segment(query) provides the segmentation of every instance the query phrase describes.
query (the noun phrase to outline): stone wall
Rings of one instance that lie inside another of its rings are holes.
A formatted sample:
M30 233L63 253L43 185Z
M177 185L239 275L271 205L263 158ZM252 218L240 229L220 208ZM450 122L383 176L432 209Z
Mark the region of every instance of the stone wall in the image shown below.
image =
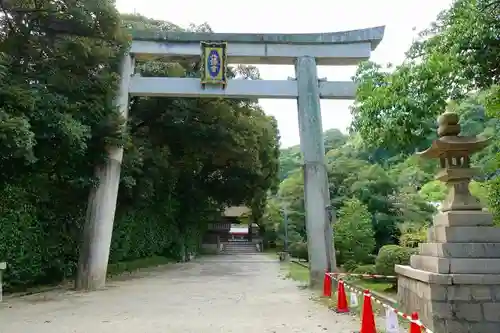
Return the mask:
M418 312L421 320L430 329L436 333L446 332L461 333L493 333L500 332L500 284L472 284L468 285L438 284L427 283L401 275L398 280L398 298L404 311L408 313Z

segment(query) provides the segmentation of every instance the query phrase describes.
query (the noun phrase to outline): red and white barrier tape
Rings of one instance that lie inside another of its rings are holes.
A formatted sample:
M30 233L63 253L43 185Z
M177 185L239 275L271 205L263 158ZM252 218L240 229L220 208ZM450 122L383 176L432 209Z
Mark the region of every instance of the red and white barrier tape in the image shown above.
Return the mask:
M420 320L413 320L410 315L404 313L387 304L384 303L375 297L371 293L367 293L366 296L370 297L370 299L387 309L394 312L399 316L403 318L411 323L415 323L420 327L425 330L425 333L434 333L430 329L426 327ZM365 292L355 287L348 284L342 279L338 279L334 276L338 273L325 273L328 275L344 284L344 287L353 292L359 295L365 296Z
M388 278L395 279L398 277L396 276L389 276L374 274L364 274L346 273L328 273L331 277L338 276L349 276L367 278Z

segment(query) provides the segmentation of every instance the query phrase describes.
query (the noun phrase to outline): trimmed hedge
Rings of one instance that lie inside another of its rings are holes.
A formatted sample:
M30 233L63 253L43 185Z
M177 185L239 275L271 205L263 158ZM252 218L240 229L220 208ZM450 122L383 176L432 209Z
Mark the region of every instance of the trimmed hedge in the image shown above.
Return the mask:
M52 201L44 203L32 202L42 196L33 196L24 188L5 186L0 192L0 228L0 261L8 262L4 277L4 286L6 291L21 291L36 285L53 284L74 276L76 272L81 229L84 221L86 200L69 198L63 202ZM121 266L128 267L130 262L146 258L169 258L162 261L181 261L185 253L197 251L202 230L203 217L199 217L200 223L185 223L180 231L179 221L181 220L179 210L154 209L154 206L142 209L118 209L115 220L109 262L112 271L116 265L119 272ZM66 212L58 215L54 212Z
M357 274L377 274L376 268L375 265L371 264L369 265L362 265L355 268L352 272L352 273Z
M307 243L305 242L295 242L289 245L289 251L292 257L308 261L309 259L308 254Z
M395 275L395 265L405 265L409 264L410 258L411 255L416 253L416 249L402 247L397 245L385 245L380 249L377 257L375 261L375 267L376 273L382 275L391 276Z

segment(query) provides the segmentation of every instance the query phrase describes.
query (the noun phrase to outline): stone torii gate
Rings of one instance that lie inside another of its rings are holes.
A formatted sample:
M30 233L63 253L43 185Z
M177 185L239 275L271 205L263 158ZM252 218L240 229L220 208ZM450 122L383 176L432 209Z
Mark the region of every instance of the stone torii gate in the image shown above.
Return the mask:
M317 65L345 66L354 65L367 59L383 38L384 26L367 29L317 34L236 34L230 33L142 32L133 35L131 49L122 61L121 80L117 102L120 112L127 119L129 96L200 97L297 99L300 136L300 144L304 160L305 201L311 285L317 285L322 279L325 270L330 270L335 267L331 225L328 209L330 202L325 164L325 153L320 108L320 99L350 99L354 97L356 88L354 82L331 82L317 79ZM96 169L99 183L90 193L76 285L80 289L96 289L104 286L110 248L120 175L123 147L109 147L107 162ZM157 57L167 58L171 61L182 60L200 61L200 42L226 42L227 63L254 64L295 65L296 80L229 80L225 87L209 85L202 86L199 78L141 77L134 74L134 59Z

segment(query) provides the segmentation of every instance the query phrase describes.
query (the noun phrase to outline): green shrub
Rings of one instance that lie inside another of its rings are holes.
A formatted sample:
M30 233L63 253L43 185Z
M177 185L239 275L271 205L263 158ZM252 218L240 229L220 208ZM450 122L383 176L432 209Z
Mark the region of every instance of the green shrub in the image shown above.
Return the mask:
M153 267L167 264L173 261L169 258L158 256L153 256L151 257L138 259L126 262L120 262L108 265L107 274L111 276L120 274L124 272L132 272L140 269Z
M377 257L375 261L375 265L376 273L378 274L390 276L395 275L395 265L400 264L404 265L409 264L410 256L415 253L416 253L415 249L407 248L402 247L397 245L385 245L380 249Z
M335 254L339 265L343 265L346 270L351 270L361 263L365 264L371 261L370 255L374 250L376 245L372 223L372 216L367 207L359 199L352 198L344 201L343 205L339 211L339 219L334 225L334 232L333 237L336 250Z
M498 176L488 182L488 207L489 211L493 214L495 224L500 226L500 176ZM500 163L500 153L497 153L497 158Z
M344 270L348 272L351 272L360 264L353 260L347 260L343 265Z
M74 277L77 265L81 228L85 214L85 203L69 205L75 199L66 194L67 201L57 200L43 201L44 209L36 200L41 200L41 192L34 192L38 189L31 190L37 195L31 195L26 188L4 184L0 189L0 227L0 262L7 261L7 269L4 273L4 283L5 291L12 292L21 291L36 285L58 283L65 279ZM189 252L196 252L199 229L198 225L184 225L182 233L174 220L180 220L178 211L156 211L150 208L136 209L128 207L116 213L109 260L109 274L115 274L170 261L180 261L183 247ZM43 182L41 188L48 188L47 183Z
M355 268L352 272L352 273L357 274L377 274L376 268L374 264L369 264L371 265L361 265Z
M307 243L303 242L295 242L291 244L290 243L289 249L291 256L295 258L302 259L308 261L308 254Z
M402 230L402 234L399 238L399 242L403 247L410 248L417 248L418 244L426 242L428 229L426 225L424 225L413 227L415 226L410 226L404 230Z

